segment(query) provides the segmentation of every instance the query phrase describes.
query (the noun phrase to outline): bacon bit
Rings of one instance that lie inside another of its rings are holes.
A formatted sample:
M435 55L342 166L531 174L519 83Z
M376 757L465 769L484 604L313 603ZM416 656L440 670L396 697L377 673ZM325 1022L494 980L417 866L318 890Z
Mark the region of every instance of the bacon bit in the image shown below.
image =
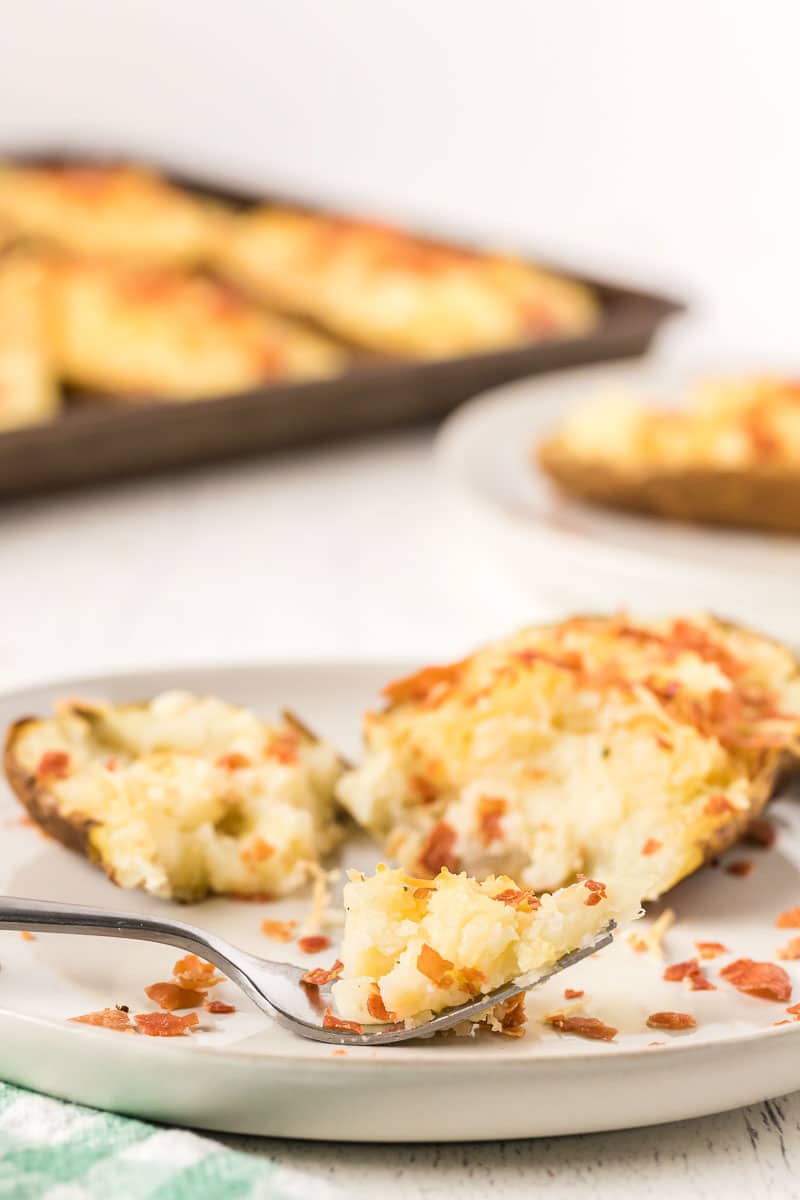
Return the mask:
M653 838L648 838L642 846L641 853L644 856L652 855L662 848L663 843Z
M655 740L660 748L668 752L672 752L674 749L674 744L671 739L661 734L655 734Z
M437 799L439 792L438 787L426 776L418 773L411 775L408 781L408 785L409 789L422 804L428 804L432 803Z
M268 903L277 899L273 893L260 891L246 893L230 892L226 894L226 898L248 903Z
M392 705L406 703L440 703L460 679L465 663L461 661L450 665L426 667L411 675L391 682L383 688L382 694Z
M70 755L64 751L58 750L49 750L44 753L40 759L36 771L37 777L42 778L64 779L68 776L71 763Z
M328 1007L325 1011L323 1019L323 1028L332 1029L349 1030L358 1034L363 1034L363 1026L357 1022L353 1021L344 1020L334 1015Z
M298 761L298 744L296 734L286 732L279 735L266 744L263 751L265 758L275 760L282 765L295 765Z
M314 968L305 973L301 981L309 986L318 987L324 986L341 975L343 969L343 965L342 961L337 959L330 968Z
M699 941L694 943L700 958L704 960L711 960L730 952L721 942L705 941Z
M697 1022L693 1016L687 1013L668 1011L654 1012L648 1017L646 1023L649 1028L656 1029L684 1030L696 1028Z
M708 798L704 806L704 813L707 815L720 815L726 812L735 812L736 810L727 797L721 794L717 794Z
M312 954L318 953L329 948L331 944L331 939L324 935L307 935L298 939L297 944L299 948L303 953Z
M776 957L781 960L787 960L792 961L800 959L800 937L795 937L790 940L786 946L778 949L776 953Z
M452 978L443 980L443 986L453 986L468 993L472 997L479 996L483 989L482 985L486 982L486 975L476 967L465 966L454 970Z
M346 1056L348 1052L345 1048L337 1048L332 1051L332 1056Z
M201 1006L206 998L204 992L184 988L177 984L168 982L159 982L144 989L146 995L162 1009L170 1011Z
M686 961L668 966L663 973L663 979L667 981L674 981L679 982L688 979L691 990L716 990L715 986L706 977L700 967L697 959L695 958Z
M438 986L445 987L450 986L453 977L448 973L454 970L454 964L440 955L436 950L426 943L423 943L416 964L418 970Z
M544 1017L545 1023L553 1027L562 1033L566 1033L594 1040L611 1041L616 1037L618 1030L605 1024L597 1018L574 1015L570 1016L559 1013Z
M768 849L774 845L777 834L774 826L767 818L756 818L750 825L743 835L743 840L749 844Z
M786 1009L786 1012L790 1014L796 1018L800 1017L800 1003L796 1003Z
M446 821L438 821L430 830L421 849L419 859L420 867L429 871L432 876L437 875L444 867L455 873L459 867L458 861L453 852L457 839L457 832Z
M297 924L297 920L275 920L265 919L261 924L261 932L273 940L280 942L287 943L293 940L294 934Z
M376 1021L383 1022L393 1022L397 1020L397 1014L387 1010L381 995L378 983L372 982L370 986L370 993L367 999L366 1007L368 1012Z
M479 835L483 846L487 847L494 841L501 840L503 836L502 818L506 813L508 806L506 799L500 797L484 796L479 799L477 810L477 818Z
M784 1018L780 1020L772 1022L772 1026L774 1027L791 1024L792 1022Z
M273 856L275 852L275 848L258 835L245 847L240 851L239 856L242 861L248 865L256 865L264 861Z
M206 998L203 1004L204 1009L210 1013L217 1014L228 1014L236 1011L236 1007L232 1005L219 1000L210 1000Z
M524 1036L524 1027L527 1021L527 1013L525 1007L525 995L522 993L499 1005L493 1011L494 1020L492 1026L495 1031L506 1037L518 1038Z
M745 877L749 875L753 868L752 862L748 860L735 860L726 865L725 869L726 873L736 877Z
M584 885L584 887L591 893L585 901L586 906L592 906L596 905L607 898L606 885L597 881L579 875L578 878Z
M118 760L112 756L107 759L105 763L105 769L111 772L115 772L118 768Z
M216 761L216 766L232 771L239 769L250 767L252 763L251 759L247 756L238 752L229 752L218 757Z
M36 936L32 932L25 930L20 931L20 936L22 940L27 942L31 942L36 940Z
M577 999L582 997L586 994L583 989L564 988L564 999Z
M173 975L178 984L199 990L205 990L222 981L222 977L215 974L215 966L201 959L196 955L191 953L176 962L173 968Z
M191 1028L200 1024L196 1013L192 1012L182 1016L178 1016L171 1012L150 1013L134 1014L134 1020L139 1030L147 1036L160 1037L168 1037L183 1036Z
M541 902L532 889L525 889L507 889L494 896L495 900L514 907L523 912L531 912L540 908Z
M775 924L777 928L800 928L800 907L796 907L780 913L776 920Z
M759 963L747 958L742 958L730 963L720 971L720 977L732 984L737 990L765 999L783 1003L790 999L792 990L791 980L785 970L776 964L763 962Z
M108 1008L101 1010L70 1018L71 1022L82 1023L97 1027L101 1027L121 1032L135 1032L134 1026L132 1025L126 1012L116 1009Z

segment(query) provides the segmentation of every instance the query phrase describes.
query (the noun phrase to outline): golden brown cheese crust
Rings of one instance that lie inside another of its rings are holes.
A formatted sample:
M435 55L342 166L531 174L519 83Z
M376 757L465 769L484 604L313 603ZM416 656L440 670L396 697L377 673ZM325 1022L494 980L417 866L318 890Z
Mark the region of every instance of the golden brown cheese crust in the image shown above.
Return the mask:
M337 346L286 319L266 313L229 287L210 278L161 269L134 269L97 259L46 259L52 308L54 352L63 378L78 386L124 397L140 396L180 400L231 394L275 382L327 376L343 370L347 360Z
M350 342L380 353L431 357L476 352L537 340L582 335L596 323L598 312L594 296L583 286L515 259L471 252L420 239L386 226L287 209L261 208L234 219L219 264L238 283L279 308L311 318Z
M73 253L111 255L128 261L156 265L195 265L210 261L225 224L224 210L171 185L152 170L127 166L29 166L0 164L0 221L14 237L43 242Z

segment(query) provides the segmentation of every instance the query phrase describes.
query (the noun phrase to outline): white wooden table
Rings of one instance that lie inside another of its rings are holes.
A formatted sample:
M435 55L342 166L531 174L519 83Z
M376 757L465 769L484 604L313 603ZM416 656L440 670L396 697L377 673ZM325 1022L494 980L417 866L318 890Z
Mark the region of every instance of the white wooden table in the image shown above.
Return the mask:
M6 689L39 679L124 667L270 658L373 656L419 659L456 655L480 640L548 614L547 603L486 566L479 549L456 521L432 466L430 433L417 433L208 469L168 479L121 483L100 489L9 504L0 508L0 675ZM800 1196L800 1100L797 1096L716 1117L625 1133L526 1142L416 1147L355 1146L225 1139L279 1161L298 1174L298 1197L522 1197L546 1186L551 1200L581 1195L714 1199L726 1193L787 1197Z

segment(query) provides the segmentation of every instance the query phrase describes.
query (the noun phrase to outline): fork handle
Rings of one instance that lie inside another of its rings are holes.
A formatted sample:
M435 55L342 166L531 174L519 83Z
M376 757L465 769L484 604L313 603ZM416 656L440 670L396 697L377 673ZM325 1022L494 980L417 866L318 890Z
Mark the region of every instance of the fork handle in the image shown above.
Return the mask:
M85 906L4 896L0 898L0 931L24 930L33 932L83 934L157 942L170 945L199 954L238 981L240 971L217 943L219 939L211 939L193 927L180 922L133 914L117 913Z

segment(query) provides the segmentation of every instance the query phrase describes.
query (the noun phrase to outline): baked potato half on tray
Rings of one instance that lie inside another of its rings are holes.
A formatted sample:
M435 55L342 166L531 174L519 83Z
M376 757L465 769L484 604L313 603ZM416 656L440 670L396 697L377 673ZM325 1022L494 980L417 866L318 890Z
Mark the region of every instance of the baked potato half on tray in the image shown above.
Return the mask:
M5 769L12 788L36 823L60 842L94 860L119 886L140 888L161 897L191 902L212 893L267 897L288 894L306 881L309 867L338 843L342 831L335 818L333 787L344 766L336 751L287 713L278 724L266 724L250 712L220 700L176 691L164 693L148 702L118 706L81 700L61 701L53 718L24 718L9 728L5 746Z
M355 819L381 840L386 852L414 876L434 876L444 867L481 878L504 873L537 892L565 886L581 874L606 881L624 877L634 882L641 898L654 899L734 842L769 801L781 776L800 759L800 669L789 649L760 635L705 615L644 623L617 616L576 618L519 633L450 665L427 667L384 688L385 708L366 714L364 761L339 779L336 794Z
M605 506L650 513L671 519L800 534L800 380L765 377L707 381L694 387L683 410L659 410L640 405L634 397L609 394L579 407L534 451L540 467L568 494Z

